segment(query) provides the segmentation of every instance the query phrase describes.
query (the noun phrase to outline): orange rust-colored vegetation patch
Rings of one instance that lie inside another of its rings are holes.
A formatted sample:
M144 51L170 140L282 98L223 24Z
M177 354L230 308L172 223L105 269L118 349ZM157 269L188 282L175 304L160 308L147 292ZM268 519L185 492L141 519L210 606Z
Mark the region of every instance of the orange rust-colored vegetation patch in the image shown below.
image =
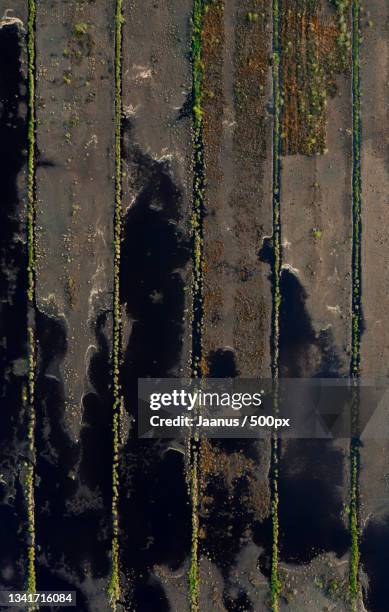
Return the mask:
M235 34L234 65L234 97L235 117L234 140L234 159L236 176L240 177L234 188L231 198L233 213L234 238L242 257L238 263L241 269L241 277L234 295L234 314L233 331L235 354L239 370L246 375L256 375L263 363L266 349L265 313L262 307L262 298L265 287L255 265L246 277L245 272L253 262L249 263L250 254L255 252L263 237L263 228L260 224L261 217L266 218L267 203L264 192L264 162L271 153L268 149L272 126L272 118L265 106L270 97L271 55L271 4L266 0L248 0L247 2L237 3Z
M263 0L257 0L247 3L247 11L240 12L237 16L235 64L235 106L237 122L240 130L236 130L236 138L235 145L238 155L254 157L258 155L265 156L264 137L264 109L265 89L269 72L269 50L268 43L270 32L267 28L267 16L265 10L265 4Z
M298 154L311 155L324 153L326 146L327 98L336 94L336 75L349 69L350 56L344 46L341 54L339 43L340 36L347 36L340 31L339 17L335 13L332 3L324 0L284 0L281 21L281 60L283 99L282 124L282 154Z
M224 95L223 82L223 63L225 38L224 33L224 0L208 0L205 5L202 33L202 60L203 64L202 101L203 137L205 172L205 191L204 195L206 214L204 221L204 262L203 271L204 287L203 306L204 310L203 327L203 358L200 366L203 377L208 374L207 356L209 352L216 349L214 328L216 323L221 319L223 306L221 279L219 273L224 259L224 244L220 236L220 229L215 219L218 206L223 205L219 193L219 186L223 178L223 169L220 164L220 154L223 132Z
M247 456L242 449L228 453L212 441L207 440L203 440L201 448L200 465L202 477L201 486L203 493L201 497L202 511L205 516L212 509L214 502L213 497L207 493L207 483L211 482L213 478L223 478L224 485L229 495L233 496L234 489L242 478L246 479L248 484L246 504L247 514L251 514L260 520L268 515L269 495L266 480L258 479L258 464L256 460ZM203 530L206 529L206 522L202 526Z
M220 148L224 102L222 73L223 67L224 25L224 3L220 0L215 0L206 5L202 35L202 54L204 69L202 106L203 114L203 131L204 153L207 170L207 178L209 182L220 177L220 171L218 163L218 156Z

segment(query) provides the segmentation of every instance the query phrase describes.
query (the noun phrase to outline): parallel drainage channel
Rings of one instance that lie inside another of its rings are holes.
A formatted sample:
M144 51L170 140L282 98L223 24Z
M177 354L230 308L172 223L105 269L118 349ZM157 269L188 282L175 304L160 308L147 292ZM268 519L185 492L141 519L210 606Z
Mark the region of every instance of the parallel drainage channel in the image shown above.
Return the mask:
M352 125L353 139L352 144L353 164L352 187L352 213L353 219L352 242L352 351L350 373L352 378L358 378L360 374L360 342L362 323L361 300L361 152L360 148L361 130L360 97L360 9L359 0L353 0L352 7ZM353 611L357 609L357 603L360 589L359 580L359 571L360 555L359 544L360 536L359 513L359 467L360 459L358 438L352 437L350 447L350 508L349 523L351 539L349 586L351 601ZM355 401L353 418L356 426L358 421L358 387L355 391Z
M273 40L272 44L273 50L272 72L273 84L273 174L272 197L273 225L273 252L272 285L272 324L271 347L271 364L272 378L277 381L279 374L280 307L281 299L280 283L281 277L281 208L280 187L281 125L281 73L280 28L280 9L279 0L273 0ZM277 437L273 435L271 451L271 501L272 535L271 574L270 582L271 594L271 609L275 612L280 608L278 603L280 587L278 568L279 560L279 493L278 489L279 443ZM277 387L275 393L275 402L277 405Z
M35 36L36 24L36 5L35 0L28 0L28 21L27 36L28 58L28 174L27 197L27 247L28 251L27 284L28 312L27 316L28 338L28 379L27 392L28 414L28 440L31 459L27 466L26 483L26 492L28 516L28 537L29 541L27 552L28 559L27 578L27 590L32 593L36 591L35 536L35 496L34 492L36 452L35 447L35 390L36 366L35 315L36 296L35 291L35 232L36 198L36 112L35 104L36 62Z
M193 170L193 181L192 230L192 336L191 359L191 377L196 378L201 377L203 355L202 338L203 312L203 265L204 255L203 248L204 180L203 124L202 115L202 91L204 71L202 60L202 33L204 12L206 4L206 0L193 0L191 49L192 70ZM199 498L199 454L200 444L198 439L190 440L189 455L189 481L192 509L192 533L191 560L189 572L189 593L191 610L196 612L199 608L199 544L198 540L199 520L198 514Z
M113 434L112 463L112 559L111 576L109 586L109 595L111 607L114 611L121 595L119 565L119 518L118 514L119 494L119 426L120 412L123 404L122 391L120 381L120 370L122 338L120 295L121 240L122 236L122 103L122 24L123 20L122 7L122 0L116 0L115 23L115 198L114 221L114 280L113 303L113 354L112 358L113 376L113 404L112 427Z

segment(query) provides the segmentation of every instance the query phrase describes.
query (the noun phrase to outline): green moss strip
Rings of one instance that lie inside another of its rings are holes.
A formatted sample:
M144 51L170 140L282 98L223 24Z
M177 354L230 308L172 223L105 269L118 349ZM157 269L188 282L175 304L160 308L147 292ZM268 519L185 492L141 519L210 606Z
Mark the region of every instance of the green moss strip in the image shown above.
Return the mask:
M279 535L279 520L278 516L279 512L278 472L278 453L279 453L277 436L272 438L272 479L271 486L272 500L271 504L272 522L272 548L271 571L270 585L271 591L271 609L275 612L279 611L279 595L281 588L281 583L279 577L278 557Z
M353 98L352 102L353 114L353 179L352 183L353 213L353 260L352 264L353 270L352 274L353 292L352 357L352 375L359 376L360 354L360 345L361 311L360 307L361 297L361 183L360 135L361 127L360 104L360 35L359 24L360 20L359 9L359 0L354 0L352 16L353 23L352 38L352 90Z
M122 236L122 169L121 152L122 130L122 27L123 21L122 0L116 0L115 23L115 198L114 221L114 272L113 311L113 447L112 482L112 563L111 576L108 590L111 607L115 611L120 595L119 554L119 524L118 513L119 491L119 423L120 413L123 402L120 380L121 334L120 281L121 240Z
M198 509L199 498L198 483L198 454L196 450L193 450L191 458L191 470L190 477L192 512L192 537L191 562L189 572L189 587L190 605L193 612L199 610L199 587L198 542L198 530L199 526Z
M29 543L27 553L27 561L28 565L27 576L27 591L30 593L36 593L35 551L35 523L34 500L34 469L33 465L28 465L27 470L27 474L25 480L25 494L27 499L28 521L28 529Z
M28 414L28 439L31 462L27 467L27 474L25 480L25 493L27 505L28 522L27 575L27 591L36 593L35 548L35 499L34 495L35 467L35 376L36 369L34 328L29 324L34 319L35 297L35 225L36 203L35 192L36 170L35 160L36 156L36 120L35 97L35 59L36 55L35 42L36 16L36 5L35 0L28 0L28 9L27 41L28 63L28 168L27 185L27 297L28 319L27 323L28 359L28 379L27 392Z
M349 586L351 605L353 612L357 610L357 601L359 593L359 563L360 559L359 542L359 528L358 495L359 450L356 443L351 443L351 483L350 506L349 525L351 537L350 565L349 580Z
M191 377L201 377L203 352L202 345L203 306L203 223L204 201L204 166L203 143L203 114L202 107L204 68L202 54L202 39L204 14L208 0L193 0L191 50L192 72L192 119L193 149L193 190L192 223L192 327ZM192 512L192 529L191 562L188 576L190 605L192 612L199 610L199 592L200 588L199 579L198 530L199 521L198 516L199 494L198 469L199 453L199 440L191 440L189 448L189 477Z
M353 168L352 191L353 225L352 292L352 342L351 375L356 378L360 376L360 348L361 322L361 159L360 144L361 122L360 83L360 9L359 0L353 0L352 9L352 112L353 134ZM359 579L359 563L360 559L359 542L359 505L358 500L359 478L359 440L352 437L350 449L350 509L349 524L351 540L349 586L351 602L353 611L357 609L357 602L360 590ZM353 418L356 423L358 419L358 401L355 401Z
M338 57L339 71L344 71L349 69L349 60L350 50L352 45L351 40L351 33L349 30L349 22L350 0L331 0L331 4L335 7L336 13L338 32L337 41Z
M193 86L193 102L192 106L195 137L201 138L202 120L202 86L204 74L204 69L202 59L202 32L205 0L194 0L193 8L192 27L192 64Z
M25 496L27 504L27 525L28 535L27 558L27 592L36 593L35 548L35 495L34 497L35 463L35 371L36 367L35 352L35 341L33 328L29 326L28 331L29 360L28 385L27 399L28 403L28 442L31 461L27 466L27 473L25 479Z
M193 267L192 278L192 347L191 368L193 377L201 376L202 348L203 302L203 223L204 201L204 166L203 143L203 127L202 106L204 69L202 55L202 36L204 12L207 4L206 0L194 0L192 19L191 57L192 61L192 108L193 130L193 186L192 225L192 247L193 251L192 258Z
M273 247L274 251L273 268L273 297L272 320L272 344L271 348L272 358L271 366L273 379L277 380L279 375L279 359L280 315L281 293L280 289L281 269L281 220L280 181L281 169L280 165L281 147L281 84L280 29L281 25L279 0L273 0L273 143ZM272 524L272 534L273 538L270 582L271 602L271 609L275 612L279 609L278 601L280 589L280 584L278 568L278 551L279 533L278 510L279 503L278 488L278 443L277 436L272 436L272 451L271 488L272 500L271 504Z
M281 230L280 207L280 167L281 145L281 83L280 72L281 68L280 47L280 13L279 0L273 0L273 60L272 64L273 94L273 183L272 191L273 197L272 205L273 209L273 244L274 254L272 275L273 279L272 330L272 344L271 348L272 356L272 377L277 381L279 374L279 321L281 296L280 287L281 265ZM279 609L279 597L280 585L278 567L279 525L278 510L279 506L278 483L278 441L275 435L272 439L272 456L271 485L272 501L271 505L272 521L272 534L273 538L271 568L271 609L275 612Z
M28 299L31 305L34 300L35 274L35 178L36 126L35 95L35 36L36 14L36 7L35 0L29 0L28 5L28 30L27 34L28 40L28 104L29 111L28 128L28 172L27 215L28 270Z
M274 256L273 269L273 288L272 335L272 372L273 378L278 378L279 360L279 314L281 298L280 287L281 263L281 237L280 214L280 166L281 144L281 88L280 69L281 65L280 56L280 24L279 1L273 0L273 105L274 109L273 128L273 239Z

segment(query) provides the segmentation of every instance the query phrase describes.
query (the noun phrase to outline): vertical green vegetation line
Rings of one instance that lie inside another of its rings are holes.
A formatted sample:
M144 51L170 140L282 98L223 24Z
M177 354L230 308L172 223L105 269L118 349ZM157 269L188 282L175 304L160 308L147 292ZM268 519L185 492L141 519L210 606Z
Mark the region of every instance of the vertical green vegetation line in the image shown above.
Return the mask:
M360 170L361 166L360 153L360 131L361 127L360 106L360 29L359 0L353 0L352 22L352 111L353 133L353 168L352 187L353 209L353 248L352 271L352 357L351 372L353 376L359 376L360 356L361 302L361 191L361 179Z
M192 69L193 172L193 181L192 230L192 308L191 312L192 318L191 377L196 378L201 376L203 355L202 346L203 300L203 226L204 204L204 165L203 142L202 90L204 71L202 56L202 38L203 20L206 0L193 0L191 51ZM198 530L199 522L198 515L199 493L198 468L199 454L199 439L190 440L189 467L189 475L192 512L192 531L191 562L189 572L189 592L191 611L196 612L199 608L199 569L198 546Z
M36 175L35 157L36 149L36 132L35 85L36 74L35 65L35 46L36 12L35 0L28 0L27 50L28 54L28 177L27 192L27 244L28 254L27 277L27 301L28 381L26 397L28 408L28 441L31 460L28 464L25 484L28 518L28 543L27 556L28 560L27 577L27 591L36 593L35 550L35 511L34 492L35 470L35 376L36 368L34 318L35 308L35 231L36 191L35 187Z
M204 8L207 0L194 0L192 23L192 78L193 82L192 91L193 143L193 190L192 227L193 263L192 299L192 352L191 361L192 377L201 376L202 348L203 298L203 227L204 205L204 163L203 140L202 91L204 68L202 57L202 35Z
M279 316L281 296L280 289L281 259L280 191L280 166L281 144L281 85L280 30L280 11L279 0L273 0L273 56L272 67L273 89L273 182L272 190L273 226L273 247L274 251L272 276L273 280L272 328L271 365L273 379L277 381L279 375ZM278 480L278 462L279 450L277 437L273 435L272 440L271 471L271 490L272 536L271 585L271 608L275 612L279 609L278 599L280 588L278 565L279 524L278 513L279 503ZM274 384L275 407L277 410L277 382Z
M122 26L123 22L122 5L122 0L116 0L115 25L115 197L114 220L114 277L113 300L113 418L112 424L113 430L112 495L112 565L109 592L111 606L114 611L120 596L119 557L119 523L118 512L119 490L119 424L120 412L123 402L120 380L121 332L120 287L120 270L122 223L122 164L121 160L122 124Z
M351 376L358 379L360 372L360 344L361 322L361 164L360 147L361 125L360 92L360 9L359 0L353 0L352 7L352 113L353 135L353 166L352 189L353 226L352 283L352 345ZM359 581L358 577L360 556L359 549L359 523L358 510L359 502L358 498L359 478L359 439L353 436L350 447L350 522L351 546L349 584L352 608L353 611L357 609L357 600L359 592ZM358 420L358 403L356 400L354 408L354 421Z

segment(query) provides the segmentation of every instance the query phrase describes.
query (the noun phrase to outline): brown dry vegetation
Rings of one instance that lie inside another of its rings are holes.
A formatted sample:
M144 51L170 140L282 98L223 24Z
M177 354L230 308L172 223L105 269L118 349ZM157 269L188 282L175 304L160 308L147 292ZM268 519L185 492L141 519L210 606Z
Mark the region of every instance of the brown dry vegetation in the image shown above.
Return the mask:
M206 516L214 505L214 501L213 497L204 493L207 480L213 477L222 477L227 495L232 496L234 492L237 482L242 478L246 478L250 484L250 493L245 500L245 505L247 512L261 520L267 516L269 500L269 490L265 483L258 480L258 462L247 456L242 449L229 453L225 453L222 449L210 440L204 440L202 444L200 458L201 487L203 491L201 499L201 513ZM206 522L203 522L201 532L206 534Z
M350 56L348 46L349 23L339 21L339 17L333 10L329 13L331 3L314 0L307 2L303 0L286 0L283 4L281 20L281 52L283 97L284 101L282 116L282 154L295 154L300 153L305 155L322 154L326 148L327 98L336 94L336 75L349 69ZM341 29L347 28L345 45L340 42Z
M203 95L202 101L203 113L203 135L206 148L207 181L209 184L222 175L217 161L221 138L220 128L223 116L223 109L224 105L222 68L223 62L224 32L224 1L213 1L208 4L205 11L202 35L202 54L204 66Z
M263 199L261 184L263 173L262 164L266 154L266 87L269 76L269 32L264 1L258 0L232 10L234 22L230 24L224 3L216 2L209 4L204 20L202 38L203 42L204 88L203 108L206 218L204 224L204 356L202 366L203 375L210 375L208 360L211 352L232 343L244 373L258 372L264 360L265 344L267 340L263 319L265 304L256 255L263 233L260 211ZM245 481L249 492L244 502L246 520L255 516L259 520L268 515L269 499L268 483L258 467L258 461L248 456L244 445L229 453L215 440L201 442L199 470L200 478L200 513L199 536L203 541L204 550L209 551L206 541L210 516L215 504L212 485L216 480L229 500L234 499L240 482ZM233 44L230 55L231 67L234 71L230 81L224 70L226 38L224 30L231 25L235 30L230 33ZM233 177L228 175L228 166L220 164L224 152L234 162ZM229 234L225 226L234 230ZM248 13L254 16L250 21Z
M268 76L269 64L269 49L268 45L269 33L266 27L267 23L266 4L260 0L249 3L250 12L239 8L237 16L235 59L235 101L237 126L235 132L235 145L240 171L244 170L243 163L247 169L247 175L251 177L253 164L258 166L258 179L261 175L260 163L265 154L264 118L265 89ZM241 188L245 188L249 181L245 181L243 174ZM250 21L249 14L256 16L255 21ZM243 239L244 226L241 230L241 239Z
M264 363L266 337L264 304L260 280L257 276L258 270L248 260L244 253L254 251L256 244L260 246L264 228L256 220L261 221L260 210L268 204L263 201L262 181L263 175L263 163L268 153L267 146L266 122L268 118L265 107L266 99L266 88L269 76L270 62L268 5L262 0L256 0L238 8L236 18L234 67L235 71L234 91L236 124L234 134L235 165L239 183L232 193L231 204L234 211L234 227L237 246L242 254L238 268L248 270L247 279L235 295L234 337L238 359L243 361L243 371L249 373L258 372L259 365ZM250 321L240 315L247 311L251 312Z
M214 273L222 263L224 255L224 245L219 233L217 224L213 222L213 216L219 203L217 191L223 176L219 161L222 133L223 110L224 106L223 81L224 15L224 1L215 0L206 4L202 34L202 54L204 69L202 106L203 112L203 128L204 160L206 171L205 206L207 216L204 222L204 299L204 346L202 366L202 372L204 376L208 373L207 356L208 352L215 348L212 344L212 333L208 334L207 330L211 331L213 322L218 318L222 304L222 295L221 282Z

